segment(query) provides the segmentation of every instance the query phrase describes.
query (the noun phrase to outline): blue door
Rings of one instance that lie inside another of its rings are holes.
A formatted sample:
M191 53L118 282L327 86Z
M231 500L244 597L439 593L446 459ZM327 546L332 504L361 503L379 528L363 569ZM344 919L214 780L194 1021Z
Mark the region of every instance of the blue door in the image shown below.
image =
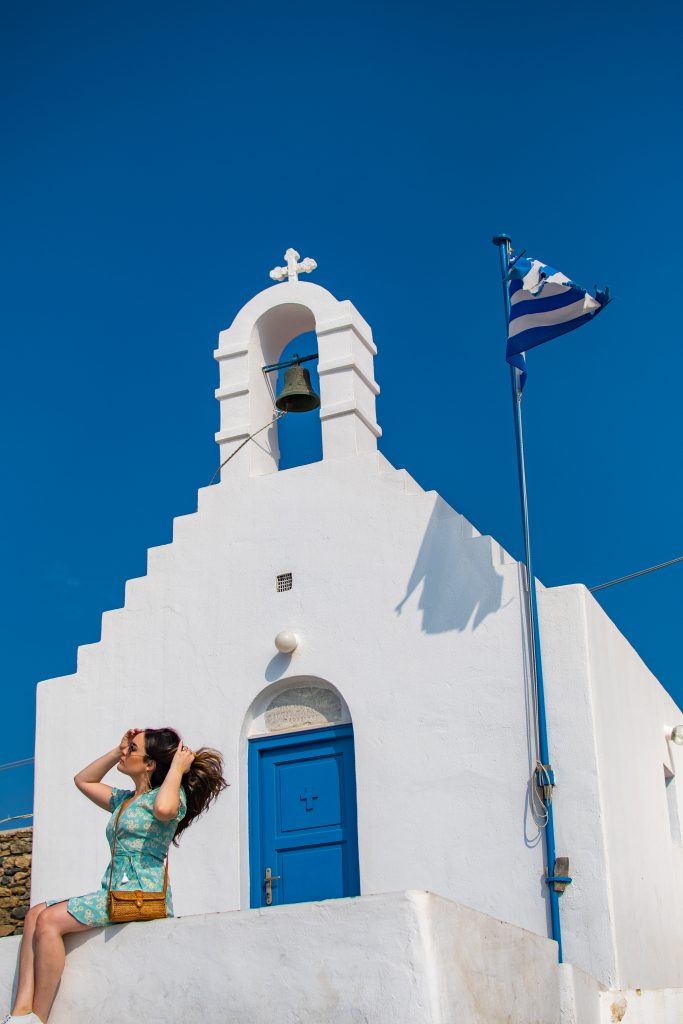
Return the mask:
M251 906L256 907L360 895L359 877L355 772L352 725L250 740L249 749L249 801Z

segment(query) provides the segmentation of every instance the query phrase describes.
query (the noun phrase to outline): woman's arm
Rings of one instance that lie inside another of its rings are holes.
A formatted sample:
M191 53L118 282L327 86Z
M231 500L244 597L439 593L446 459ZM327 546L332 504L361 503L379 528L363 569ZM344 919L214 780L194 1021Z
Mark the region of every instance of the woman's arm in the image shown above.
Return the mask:
M138 730L133 729L127 731L121 741L120 745L87 766L74 776L74 782L78 789L98 806L106 810L110 810L110 802L113 788L100 781L106 773L118 763L130 739Z
M153 809L154 816L161 821L171 821L177 816L180 802L180 788L183 775L187 773L195 757L195 753L182 746L182 741L177 748L167 774L155 798Z

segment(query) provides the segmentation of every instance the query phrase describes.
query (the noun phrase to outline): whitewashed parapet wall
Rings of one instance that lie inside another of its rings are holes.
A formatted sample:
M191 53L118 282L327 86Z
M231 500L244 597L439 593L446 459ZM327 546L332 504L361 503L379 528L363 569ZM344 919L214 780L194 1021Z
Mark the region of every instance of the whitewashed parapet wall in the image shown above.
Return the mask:
M381 431L376 421L375 400L380 390L374 378L373 360L377 351L370 327L350 301L339 301L322 287L308 282L286 281L260 293L244 306L228 330L220 332L218 348L214 354L220 366L220 386L215 393L220 405L220 430L216 436L220 449L221 464L249 436L264 426L273 416L272 400L262 373L263 366L275 364L289 341L303 333L315 331L318 339L323 455L327 459L375 451ZM229 472L252 476L277 471L279 454L276 423L256 439L231 463Z
M170 1004L177 1020L196 1021L201 1014L219 1020L273 1024L273 1007L277 1008L277 1024L346 1024L370 1021L374 1024L493 1024L679 1024L683 1018L683 989L611 991L571 964L558 965L553 942L425 892L413 891L251 911L136 924L66 938L67 967L51 1017L51 1024L71 1024L84 1018L107 1024L144 1019L147 1024L167 1024ZM0 940L0 991L7 1006L16 983L19 938Z
M208 1020L244 1024L503 1024L560 1024L560 1013L576 1008L575 994L561 1002L559 970L552 942L425 892L409 892L277 907L238 914L216 914L114 927L109 932L67 937L67 967L49 1024L74 1024L94 1020L101 1024L142 1021L146 1024ZM0 993L10 992L17 951L14 939L0 941ZM598 1024L593 1014L562 1016L562 1024ZM585 1001L590 1012L599 1006L595 985Z

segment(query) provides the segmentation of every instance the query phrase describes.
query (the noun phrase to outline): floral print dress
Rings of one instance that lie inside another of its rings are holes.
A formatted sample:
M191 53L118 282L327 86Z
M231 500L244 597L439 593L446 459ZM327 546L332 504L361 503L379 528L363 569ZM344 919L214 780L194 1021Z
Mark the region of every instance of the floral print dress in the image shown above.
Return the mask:
M181 785L178 813L172 821L162 822L153 815L153 808L158 786L132 800L124 809L119 820L118 833L111 886L113 890L136 891L161 891L164 885L165 859L178 824L185 815L187 806L185 793ZM110 925L107 909L107 894L112 860L103 875L100 891L68 899L67 910L78 922L93 927ZM117 813L124 802L134 797L134 792L113 788L110 802L111 815L106 831L111 851L113 847ZM174 915L170 883L167 889L167 910L169 918ZM46 901L48 906L65 901L61 898Z

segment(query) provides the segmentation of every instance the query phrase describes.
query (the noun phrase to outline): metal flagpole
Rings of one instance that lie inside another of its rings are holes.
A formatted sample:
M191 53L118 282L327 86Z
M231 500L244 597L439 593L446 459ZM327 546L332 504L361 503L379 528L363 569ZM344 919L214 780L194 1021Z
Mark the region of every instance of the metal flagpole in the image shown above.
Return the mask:
M544 827L547 865L546 883L549 891L552 938L557 941L559 962L563 963L558 884L562 889L572 880L564 874L556 874L556 859L552 797L554 778L549 756L541 652L539 635L535 579L532 564L522 422L521 393L519 382L520 371L510 366L519 483L525 551L525 580L526 617L528 632L528 648L532 682L536 695L538 727L538 751L539 763L536 770L537 785L542 792L547 819ZM509 324L510 310L508 279L511 262L511 238L505 234L493 238L493 242L499 249L506 319Z

